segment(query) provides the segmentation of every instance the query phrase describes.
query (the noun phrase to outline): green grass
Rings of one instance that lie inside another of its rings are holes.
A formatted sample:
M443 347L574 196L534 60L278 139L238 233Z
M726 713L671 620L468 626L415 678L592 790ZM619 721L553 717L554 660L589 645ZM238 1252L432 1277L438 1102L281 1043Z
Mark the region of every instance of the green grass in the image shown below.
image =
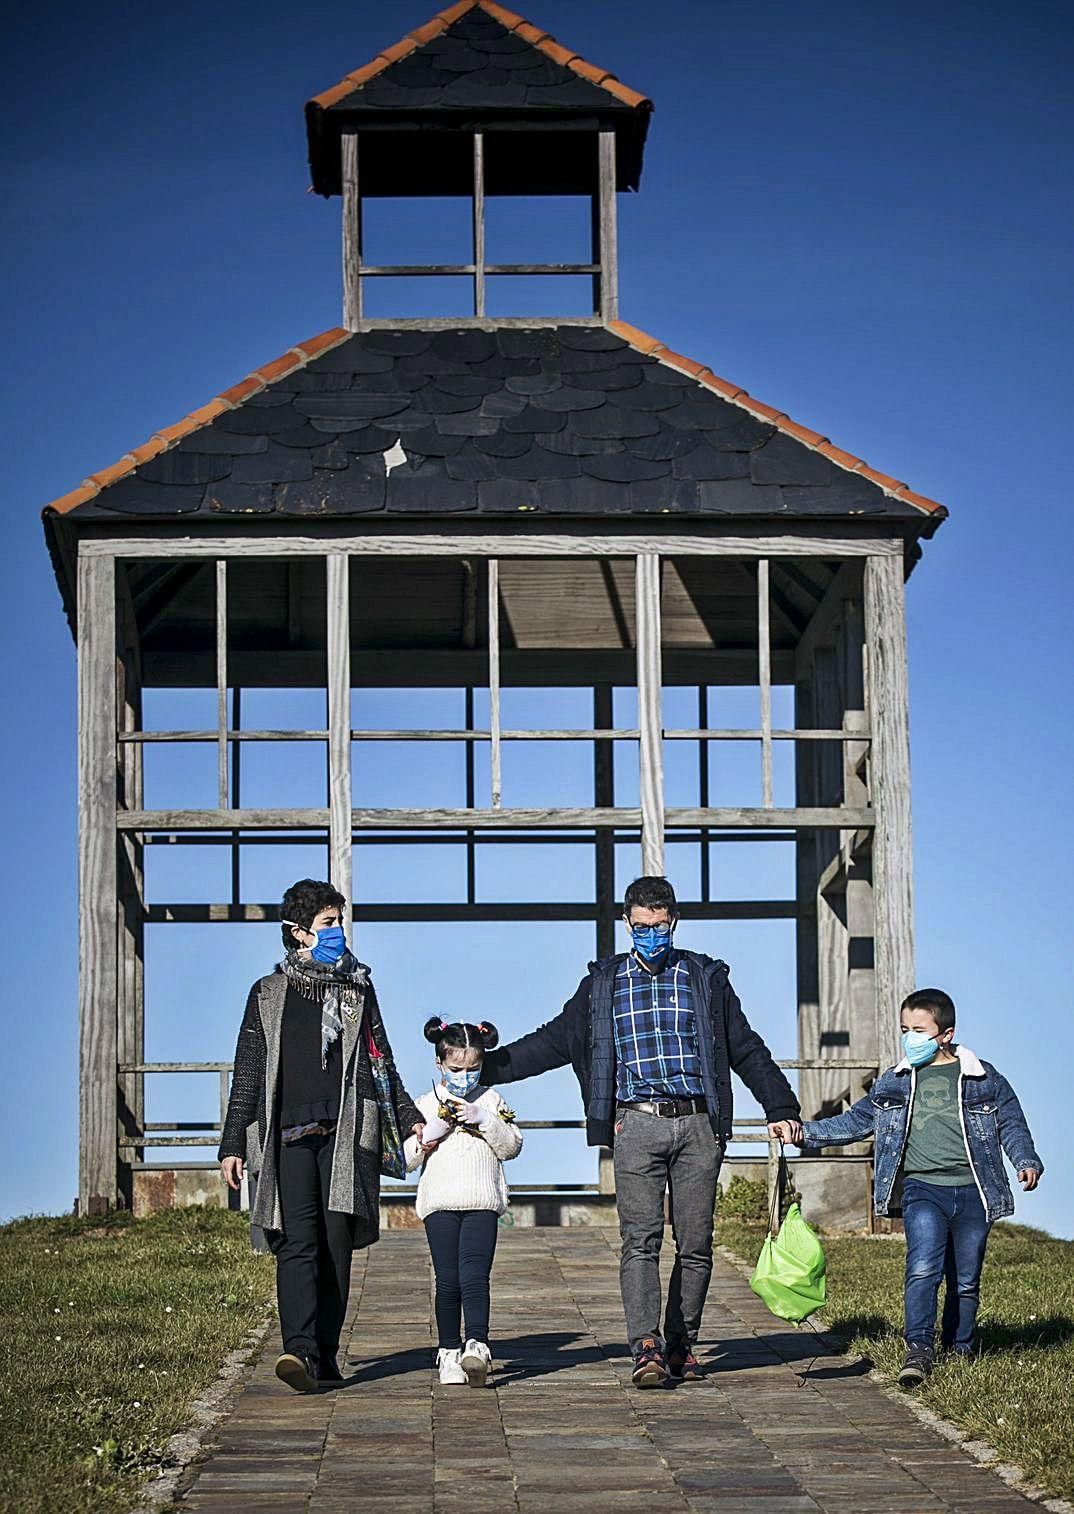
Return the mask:
M0 1316L3 1320L0 1353L0 1508L21 1514L128 1511L144 1478L164 1468L168 1438L188 1423L190 1402L216 1377L221 1361L264 1316L275 1275L271 1259L250 1253L248 1222L240 1215L212 1209L180 1209L138 1221L123 1213L101 1220L31 1217L0 1228Z
M1074 1242L1060 1241L1038 1230L1003 1222L991 1233L983 1275L979 1333L984 1355L974 1362L942 1361L917 1395L926 1406L974 1436L988 1441L1004 1460L1020 1465L1030 1479L1054 1495L1074 1496ZM867 1354L887 1379L893 1382L902 1360L902 1287L905 1250L901 1240L824 1235L829 1299L825 1314L814 1318L847 1341L849 1350ZM752 1264L765 1237L765 1229L718 1217L715 1238Z

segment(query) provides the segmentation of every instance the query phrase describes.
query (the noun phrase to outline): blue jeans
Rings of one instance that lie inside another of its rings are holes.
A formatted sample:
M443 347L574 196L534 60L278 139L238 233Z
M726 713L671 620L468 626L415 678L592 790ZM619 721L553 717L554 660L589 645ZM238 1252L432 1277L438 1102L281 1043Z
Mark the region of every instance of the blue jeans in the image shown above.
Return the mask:
M939 1284L946 1276L946 1291L941 1330L942 1345L967 1354L973 1349L975 1321L979 1304L980 1278L990 1226L976 1186L942 1186L907 1177L904 1184L902 1207L907 1250L904 1299L906 1343L933 1349Z

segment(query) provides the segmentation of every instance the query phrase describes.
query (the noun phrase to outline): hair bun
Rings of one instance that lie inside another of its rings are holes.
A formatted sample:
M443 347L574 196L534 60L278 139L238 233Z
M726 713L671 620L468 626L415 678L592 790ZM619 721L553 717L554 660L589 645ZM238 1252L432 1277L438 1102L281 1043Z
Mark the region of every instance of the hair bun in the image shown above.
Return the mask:
M434 1044L440 1040L444 1029L444 1023L440 1015L432 1015L424 1024L423 1033L426 1040Z
M488 1022L483 1021L477 1027L481 1037L483 1046L486 1051L494 1049L499 1041L499 1033L495 1026Z

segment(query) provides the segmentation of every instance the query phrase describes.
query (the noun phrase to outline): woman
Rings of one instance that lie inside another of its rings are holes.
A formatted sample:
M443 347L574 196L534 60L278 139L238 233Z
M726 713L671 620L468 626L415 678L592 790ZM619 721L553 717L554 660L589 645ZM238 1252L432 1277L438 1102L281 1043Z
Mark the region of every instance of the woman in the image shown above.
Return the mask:
M286 890L281 911L286 955L273 972L252 985L238 1039L230 1098L218 1155L225 1180L237 1190L246 1164L258 1180L250 1223L261 1227L277 1260L277 1291L283 1350L276 1364L277 1377L299 1392L343 1380L335 1359L347 1306L352 1251L378 1240L380 1175L384 1162L404 1162L397 1143L412 1133L422 1140L423 1118L399 1079L368 969L350 954L342 925L343 897L328 883L305 878Z

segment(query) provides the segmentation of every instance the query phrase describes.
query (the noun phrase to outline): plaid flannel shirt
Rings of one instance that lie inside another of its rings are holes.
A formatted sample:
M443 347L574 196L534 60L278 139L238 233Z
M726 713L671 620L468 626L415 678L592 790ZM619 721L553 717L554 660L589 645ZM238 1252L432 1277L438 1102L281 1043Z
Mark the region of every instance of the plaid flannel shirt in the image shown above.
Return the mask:
M617 970L613 990L613 1019L616 1057L616 1091L619 1101L632 1102L671 1097L695 1097L703 1094L692 989L686 961L673 951L661 972L650 973L630 954Z

